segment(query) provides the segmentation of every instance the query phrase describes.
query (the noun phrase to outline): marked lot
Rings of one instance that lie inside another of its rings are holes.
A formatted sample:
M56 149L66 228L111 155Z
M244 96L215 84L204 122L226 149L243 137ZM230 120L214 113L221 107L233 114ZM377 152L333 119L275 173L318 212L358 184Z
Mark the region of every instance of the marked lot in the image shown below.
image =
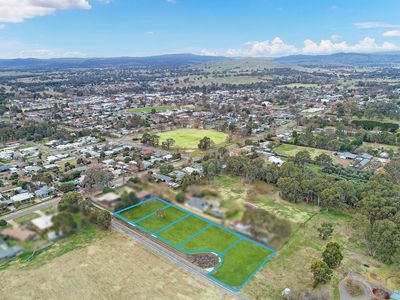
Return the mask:
M223 251L228 247L235 242L241 238L235 235L230 232L226 231L214 226L212 226L195 237L183 245L183 248L187 250L206 249L211 249L219 253Z
M139 225L145 228L150 231L155 232L159 230L173 222L183 217L187 214L173 207L168 207L162 211L164 215L165 216L161 217L157 216L157 213L152 215L149 217L137 223Z
M159 233L161 237L170 241L175 244L179 244L183 242L210 224L202 220L193 216L186 217L187 218L176 224L175 224Z
M144 217L148 216L149 214L154 213L159 209L161 209L166 206L166 204L158 201L148 201L150 202L145 202L137 206L136 206L134 210L131 209L123 211L119 214L123 217L133 222L135 222L139 220Z
M239 286L243 285L259 266L265 261L265 257L269 257L273 252L257 245L246 240L241 240L226 252L223 256L223 262L220 268L213 272L213 276L223 282L229 282L233 286ZM238 264L237 261L246 261L246 264Z
M157 238L183 252L193 254L207 253L211 252L219 256L219 263L206 275L222 284L235 291L239 291L276 252L272 249L229 229L223 227L197 215L183 209L164 200L155 197L138 204L137 204L115 213L115 216Z

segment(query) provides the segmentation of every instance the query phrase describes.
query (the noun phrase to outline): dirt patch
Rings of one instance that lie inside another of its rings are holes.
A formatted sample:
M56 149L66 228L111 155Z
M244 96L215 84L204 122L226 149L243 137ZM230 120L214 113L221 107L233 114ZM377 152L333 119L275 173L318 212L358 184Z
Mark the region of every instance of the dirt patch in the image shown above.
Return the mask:
M201 254L187 255L187 258L190 262L203 269L206 269L213 268L219 264L219 257L216 255L212 253L203 253L205 254Z
M48 262L41 266L23 270L12 267L0 272L0 287L2 299L229 299L221 291L213 286L154 253L138 243L118 233L113 233L108 237L86 247L66 254Z

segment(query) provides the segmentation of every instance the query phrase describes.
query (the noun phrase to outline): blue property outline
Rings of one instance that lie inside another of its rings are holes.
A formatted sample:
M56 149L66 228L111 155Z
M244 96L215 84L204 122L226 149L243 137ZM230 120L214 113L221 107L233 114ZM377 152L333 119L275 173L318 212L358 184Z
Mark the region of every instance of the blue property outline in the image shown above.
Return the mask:
M230 289L237 292L241 290L256 274L275 254L276 250L251 239L232 230L215 223L200 216L184 209L163 199L156 197L151 197L151 198L113 213L114 216L132 225L174 247L183 252L190 253L201 253L210 252L216 254L220 259L219 263L214 269L205 275ZM223 255L243 240L248 241L272 252L246 280L243 284L238 287L234 287L212 276L223 264ZM138 206L143 205L152 201L158 201L167 205L162 207L161 210L171 207L173 207L187 214L186 215L172 222L160 229L154 232L152 232L137 223L155 214L157 210L135 221L132 221L120 215L123 212ZM233 243L222 252L218 252L212 249L208 249L188 250L182 247L183 245L211 227L214 226L237 236L239 239ZM162 231L176 224L190 216L193 216L206 222L209 224L179 244L176 244L158 235Z

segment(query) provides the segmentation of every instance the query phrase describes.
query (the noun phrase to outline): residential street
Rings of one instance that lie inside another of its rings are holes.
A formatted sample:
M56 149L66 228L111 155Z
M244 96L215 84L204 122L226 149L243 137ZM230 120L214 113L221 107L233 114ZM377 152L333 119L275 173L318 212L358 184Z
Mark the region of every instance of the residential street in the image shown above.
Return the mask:
M6 222L11 221L19 217L21 217L45 208L57 205L60 200L60 198L54 198L54 199L35 205L25 209L8 214L0 218L8 221Z

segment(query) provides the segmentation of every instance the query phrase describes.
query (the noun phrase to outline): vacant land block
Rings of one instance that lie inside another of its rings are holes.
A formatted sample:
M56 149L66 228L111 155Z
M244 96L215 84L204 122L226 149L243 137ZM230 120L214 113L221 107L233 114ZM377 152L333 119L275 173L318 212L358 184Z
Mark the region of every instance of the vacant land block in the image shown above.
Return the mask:
M115 213L115 216L170 245L183 252L192 254L209 253L213 253L219 257L219 263L208 274L208 276L228 287L236 291L240 290L273 255L275 251L246 237L203 218L159 198L153 198Z

